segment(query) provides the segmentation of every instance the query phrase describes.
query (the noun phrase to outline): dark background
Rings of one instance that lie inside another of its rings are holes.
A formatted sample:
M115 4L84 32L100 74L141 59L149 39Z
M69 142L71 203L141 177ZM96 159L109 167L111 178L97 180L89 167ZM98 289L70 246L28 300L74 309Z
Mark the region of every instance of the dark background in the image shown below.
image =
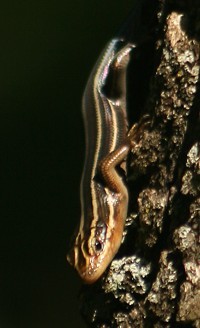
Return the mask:
M70 237L80 216L79 199L79 184L84 156L84 136L81 113L81 98L88 75L103 46L114 34L132 7L132 0L117 1L113 0L76 0L68 2L67 0L37 0L11 1L1 1L0 10L0 176L1 187L0 206L0 328L45 328L84 327L79 314L77 297L80 286L80 282L74 271L66 263L65 254Z

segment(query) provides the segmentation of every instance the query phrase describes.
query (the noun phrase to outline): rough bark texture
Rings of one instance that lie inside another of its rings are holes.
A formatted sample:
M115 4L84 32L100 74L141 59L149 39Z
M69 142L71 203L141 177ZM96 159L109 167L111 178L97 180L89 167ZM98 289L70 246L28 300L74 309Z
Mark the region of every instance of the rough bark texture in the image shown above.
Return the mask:
M152 57L150 74L143 108L140 109L140 116L148 113L151 118L151 125L142 132L137 145L133 150L130 160L129 180L130 198L130 215L127 221L124 241L119 253L100 281L93 285L83 287L80 298L81 304L81 311L88 325L92 327L194 327L200 327L200 200L199 195L200 183L199 115L200 99L199 81L200 25L200 0L187 1L181 0L174 1L163 0L151 2L157 4L156 20L154 27L156 32L153 49L148 55Z

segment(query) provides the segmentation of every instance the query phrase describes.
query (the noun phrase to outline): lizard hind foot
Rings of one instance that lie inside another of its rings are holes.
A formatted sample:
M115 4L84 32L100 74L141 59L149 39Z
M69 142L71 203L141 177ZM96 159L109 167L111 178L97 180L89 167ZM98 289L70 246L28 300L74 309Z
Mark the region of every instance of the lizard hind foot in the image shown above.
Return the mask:
M128 134L128 137L131 143L131 144L138 144L140 140L144 130L149 128L150 127L152 123L151 118L149 114L147 114L143 116L138 123L135 123L131 128Z

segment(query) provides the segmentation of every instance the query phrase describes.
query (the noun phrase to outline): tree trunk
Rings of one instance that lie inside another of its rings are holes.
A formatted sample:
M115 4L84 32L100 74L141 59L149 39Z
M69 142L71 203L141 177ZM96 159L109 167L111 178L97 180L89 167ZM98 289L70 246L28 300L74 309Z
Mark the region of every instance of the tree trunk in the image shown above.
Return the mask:
M152 124L142 131L139 139L129 158L128 184L130 195L129 216L126 223L124 241L119 252L100 281L91 286L83 286L80 297L81 311L89 327L99 327L200 327L200 242L199 238L200 214L199 182L200 164L199 135L199 111L200 101L199 78L200 1L174 0L147 0L141 1L142 13L140 18L142 30L145 21L152 19L148 37L142 36L143 42L138 45L137 53L129 68L130 85L129 90L130 116L134 122L148 113Z

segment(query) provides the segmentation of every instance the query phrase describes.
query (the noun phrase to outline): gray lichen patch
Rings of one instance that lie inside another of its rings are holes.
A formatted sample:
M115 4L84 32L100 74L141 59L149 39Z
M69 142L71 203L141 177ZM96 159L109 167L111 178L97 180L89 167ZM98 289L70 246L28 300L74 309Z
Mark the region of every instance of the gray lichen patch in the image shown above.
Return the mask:
M189 216L188 220L186 224L182 225L174 231L173 238L174 243L176 247L181 253L183 257L183 260L188 259L190 260L188 261L194 260L198 263L200 260L200 198L191 203L190 208Z
M179 305L179 310L177 316L177 320L180 321L189 321L191 322L200 319L200 283L196 286L195 286L189 282L186 282L182 284L180 291L180 296L181 294Z
M154 189L149 189L149 188L142 191L139 196L138 200L139 210L139 218L141 226L144 230L146 244L151 247L155 244L159 235L161 234L163 226L163 216L166 206L168 198L168 192Z
M150 131L150 127L149 129L144 130L139 144L135 147L134 146L132 150L133 158L132 163L131 165L133 169L132 171L134 176L134 172L145 173L149 167L155 166L156 165L164 159L160 155L163 154L163 141L160 134L159 130L154 129L153 131Z
M104 282L104 289L106 293L113 293L114 297L118 299L122 302L131 305L135 302L134 294L142 295L146 293L150 285L147 283L147 279L151 271L151 266L149 263L145 263L142 259L135 255L123 258L118 260L114 260L112 263L107 276Z
M189 110L193 104L194 98L196 93L199 74L199 44L193 40L190 40L181 27L181 22L183 18L183 15L173 11L167 18L165 47L163 48L162 59L157 71L158 81L162 82L160 97L160 101L156 107L156 114L162 116L164 120L172 120L177 119L179 115L184 116L189 114Z
M186 166L189 168L193 168L195 169L197 174L200 174L200 145L199 143L195 143L191 148L189 152L188 153L187 157Z
M176 229L173 237L176 248L180 251L182 258L184 268L185 272L185 277L184 281L181 285L180 290L180 299L179 303L177 316L177 320L184 321L194 321L200 318L200 199L195 200L190 206L190 215L188 219L188 223Z
M189 195L196 196L200 195L200 145L199 143L195 143L190 150L187 156L187 160L186 165L187 169L186 169L182 179L182 185L181 192L185 195Z
M147 297L145 302L149 303L148 306L151 311L164 322L168 322L171 318L175 310L175 300L177 296L176 285L178 277L178 273L176 269L172 260L170 260L170 253L166 251L162 251L161 255L159 263L160 263L160 267L157 276Z
M145 323L146 314L144 311L144 309L143 304L138 303L130 313L126 313L122 312L114 314L113 325L114 327L127 328L133 327L136 328L140 328L144 327Z

